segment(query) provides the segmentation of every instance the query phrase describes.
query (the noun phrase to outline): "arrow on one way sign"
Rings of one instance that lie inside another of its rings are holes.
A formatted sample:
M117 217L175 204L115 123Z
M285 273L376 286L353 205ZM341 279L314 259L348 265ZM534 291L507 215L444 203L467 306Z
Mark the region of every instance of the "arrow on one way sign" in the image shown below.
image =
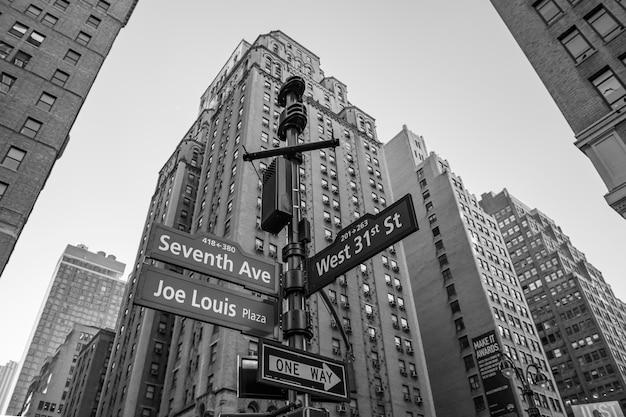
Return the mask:
M322 368L317 367L275 356L269 354L269 359L268 364L269 370L291 376L299 377L306 380L323 384L324 390L328 390L338 384L341 380L328 366L326 363L322 363Z

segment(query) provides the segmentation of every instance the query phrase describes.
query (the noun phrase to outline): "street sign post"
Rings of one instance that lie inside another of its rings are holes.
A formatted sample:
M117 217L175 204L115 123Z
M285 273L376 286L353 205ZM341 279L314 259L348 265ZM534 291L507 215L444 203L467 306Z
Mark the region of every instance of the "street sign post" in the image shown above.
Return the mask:
M266 300L205 282L184 277L174 273L144 264L138 278L137 287L134 300L135 304L238 330L253 336L276 338L278 326L278 302Z
M262 382L314 394L318 397L344 401L350 401L350 393L348 387L348 379L345 364L322 356L290 348L286 346L260 339L259 350L259 362L258 379Z
M223 279L230 282L242 285L249 289L266 294L276 296L278 292L279 274L278 264L246 254L241 248L238 243L206 233L192 235L154 222L151 230L147 247L146 256L204 274Z
M340 231L332 244L312 257L308 261L308 295L312 294L331 283L339 276L412 233L418 230L418 226L411 196L407 194L386 209L376 215L366 214Z

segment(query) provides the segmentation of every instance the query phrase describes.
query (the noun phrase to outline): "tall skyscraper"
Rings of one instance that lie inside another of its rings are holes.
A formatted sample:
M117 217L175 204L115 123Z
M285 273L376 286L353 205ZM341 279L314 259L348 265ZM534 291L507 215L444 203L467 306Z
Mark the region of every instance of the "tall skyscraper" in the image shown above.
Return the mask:
M92 339L100 329L75 323L72 329L67 335L64 342L57 348L55 354L47 357L37 376L30 383L25 400L19 415L27 417L47 417L54 414L60 414L64 411L71 379L76 370L77 357L86 344Z
M498 364L505 354L520 368L535 372L535 368L529 365L533 362L549 381L547 389L534 388L536 401L541 415L564 416L564 410L519 283L495 220L479 207L476 197L467 190L460 176L453 173L447 161L433 153L428 154L424 139L404 127L401 132L384 145L384 151L388 167L394 167L390 175L394 195L412 194L420 230L403 240L417 314L420 324L436 412L443 416L479 416L506 415L515 406L519 415L530 406L522 394L522 384L520 380L508 381L500 372Z
M68 244L56 267L45 299L25 350L20 373L8 409L9 414L16 415L22 409L27 391L33 378L38 375L47 357L54 355L57 348L63 343L75 324L79 324L101 328L115 328L117 314L120 307L125 284L121 279L125 266L112 255L107 256L104 252L92 253L83 245L73 246Z
M17 372L19 367L18 363L13 361L9 361L6 365L0 366L0 415L5 413L4 412L8 405L15 377L17 377Z
M69 140L69 132L106 57L118 33L127 22L138 0L118 0L114 2L99 0L84 2L61 0L46 2L33 2L25 0L3 2L0 19L0 122L0 274L2 273L38 196L46 181L56 160L60 158Z
M237 242L245 252L270 259L281 259L280 252L285 243L285 232L274 235L261 230L262 181L260 177L271 161L243 162L244 153L282 146L277 133L282 108L277 103L278 91L289 75L301 75L307 84L303 99L308 115L308 125L298 139L303 143L338 138L341 146L304 153L300 170L301 183L293 203L311 223L312 243L307 247L310 254L317 253L337 237L337 232L366 213L377 213L391 203L390 185L372 117L348 101L347 88L339 79L323 75L318 56L278 30L259 36L252 44L242 40L201 98L199 116L160 175L147 222L135 273L141 267L151 224L157 222L193 232L205 232ZM400 416L434 416L421 338L402 249L398 244L371 258L324 289L341 317L340 324L333 321L316 293L307 301L313 335L306 350L340 360L348 354L338 329L344 327L354 352L352 402L327 406L334 415ZM277 401L237 398L237 355L256 355L258 339L226 328L177 317L172 328L169 315L132 306L130 301L124 307L98 416L161 416L199 413L203 410L225 412L276 409ZM127 300L131 300L137 288L135 278L130 281ZM194 273L194 279L215 280ZM193 164L203 159L202 169Z
M622 216L626 218L626 124L624 118L626 99L624 56L626 49L626 35L623 30L626 23L626 10L624 1L541 0L530 2L519 0L491 0L493 4L551 95L575 134L575 144L592 162L608 189L605 198L609 205Z
M563 400L567 406L582 403L605 401L620 401L622 408L626 409L625 379L626 375L626 312L623 302L615 297L611 288L605 281L600 271L588 262L584 254L574 246L568 237L554 221L537 209L532 209L514 197L506 189L497 194L483 193L480 204L489 213L495 216L526 298Z

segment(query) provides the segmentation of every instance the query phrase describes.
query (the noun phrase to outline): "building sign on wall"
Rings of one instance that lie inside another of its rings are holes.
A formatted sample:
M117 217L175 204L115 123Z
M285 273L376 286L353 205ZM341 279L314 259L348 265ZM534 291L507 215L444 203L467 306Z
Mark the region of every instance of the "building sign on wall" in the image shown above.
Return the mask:
M472 343L488 406L491 417L519 417L518 411L511 381L500 372L501 347L496 337L495 331L492 330L476 338L472 338Z
M624 415L618 401L610 401L608 402L602 402L585 404L571 405L575 417L624 417Z

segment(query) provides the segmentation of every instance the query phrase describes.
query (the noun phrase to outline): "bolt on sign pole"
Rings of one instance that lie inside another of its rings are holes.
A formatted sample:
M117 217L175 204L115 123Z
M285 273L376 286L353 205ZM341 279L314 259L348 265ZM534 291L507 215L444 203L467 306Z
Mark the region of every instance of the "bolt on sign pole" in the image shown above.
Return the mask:
M300 188L299 167L302 162L302 154L294 153L286 156L291 166L291 178L287 188L292 192L292 218L288 225L287 232L287 242L282 253L282 260L288 264L283 277L283 294L287 302L287 310L283 315L282 321L284 336L290 347L300 350L304 350L305 344L305 337L309 338L312 336L305 307L305 284L304 271L306 256L304 236L301 240L299 229L301 219L300 206ZM294 76L287 79L280 90L277 103L285 108L280 117L280 122L278 132L279 138L286 141L288 147L295 147L298 143L298 137L303 131L307 123L307 110L302 101L302 97L305 90L305 83L303 77ZM289 390L289 402L295 402L298 392L294 390ZM309 395L304 395L304 407L308 406Z

